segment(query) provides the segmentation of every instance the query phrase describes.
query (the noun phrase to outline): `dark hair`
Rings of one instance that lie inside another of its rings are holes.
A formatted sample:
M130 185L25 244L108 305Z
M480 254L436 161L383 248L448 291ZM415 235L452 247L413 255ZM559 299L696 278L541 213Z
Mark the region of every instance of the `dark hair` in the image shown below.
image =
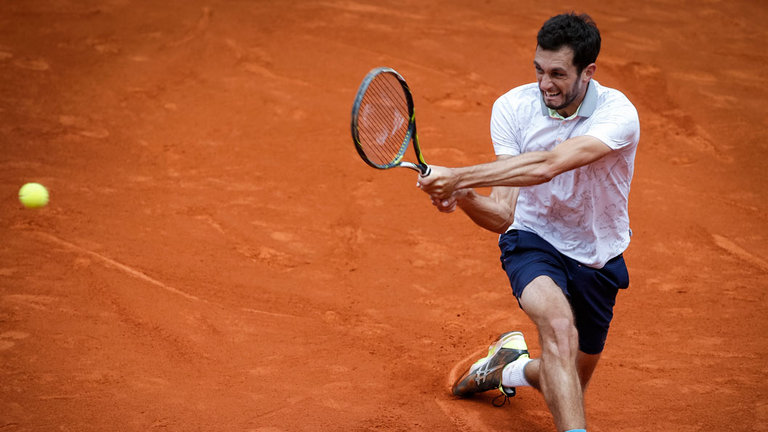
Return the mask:
M555 51L564 46L570 47L574 51L573 64L577 67L579 74L588 65L595 62L600 51L601 39L599 31L593 20L586 14L578 15L572 12L553 16L545 22L538 33L537 38L538 46L545 50Z

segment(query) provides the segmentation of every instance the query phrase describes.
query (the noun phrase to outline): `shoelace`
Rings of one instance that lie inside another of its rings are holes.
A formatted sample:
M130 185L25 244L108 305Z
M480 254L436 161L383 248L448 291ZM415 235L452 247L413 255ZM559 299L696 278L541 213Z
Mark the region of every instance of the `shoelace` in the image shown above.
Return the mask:
M500 394L495 397L492 401L493 406L497 407L501 407L509 403L509 399L515 396L516 392L514 388L510 388L511 392L508 394L503 388L503 386L499 386ZM498 401L501 399L499 403Z

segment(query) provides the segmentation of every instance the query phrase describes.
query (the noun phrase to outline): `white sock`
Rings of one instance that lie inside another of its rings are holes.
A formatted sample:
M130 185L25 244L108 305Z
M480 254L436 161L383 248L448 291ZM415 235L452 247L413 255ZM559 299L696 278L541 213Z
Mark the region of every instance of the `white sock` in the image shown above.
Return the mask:
M506 366L505 367L502 372L502 386L509 387L532 386L525 377L524 370L525 367L531 360L527 355L514 361Z

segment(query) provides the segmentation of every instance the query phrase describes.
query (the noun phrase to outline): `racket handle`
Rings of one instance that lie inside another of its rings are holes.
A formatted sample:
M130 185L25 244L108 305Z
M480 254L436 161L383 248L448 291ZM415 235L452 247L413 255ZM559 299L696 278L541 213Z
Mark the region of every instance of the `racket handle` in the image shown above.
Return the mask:
M423 164L421 165L419 165L419 166L421 173L421 177L426 177L430 175L431 173L431 168L429 165Z

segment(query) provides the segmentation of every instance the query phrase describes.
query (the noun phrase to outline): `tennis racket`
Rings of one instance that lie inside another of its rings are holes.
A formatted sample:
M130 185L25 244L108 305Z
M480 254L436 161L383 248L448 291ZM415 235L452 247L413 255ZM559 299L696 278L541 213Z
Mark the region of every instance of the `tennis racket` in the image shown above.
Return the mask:
M355 147L363 160L372 167L379 169L386 169L396 167L406 167L417 171L423 176L429 176L431 168L426 164L422 155L417 136L412 95L406 82L400 74L391 68L379 67L370 71L363 80L357 92L352 111L351 131ZM412 140L417 162L404 161L403 158Z

